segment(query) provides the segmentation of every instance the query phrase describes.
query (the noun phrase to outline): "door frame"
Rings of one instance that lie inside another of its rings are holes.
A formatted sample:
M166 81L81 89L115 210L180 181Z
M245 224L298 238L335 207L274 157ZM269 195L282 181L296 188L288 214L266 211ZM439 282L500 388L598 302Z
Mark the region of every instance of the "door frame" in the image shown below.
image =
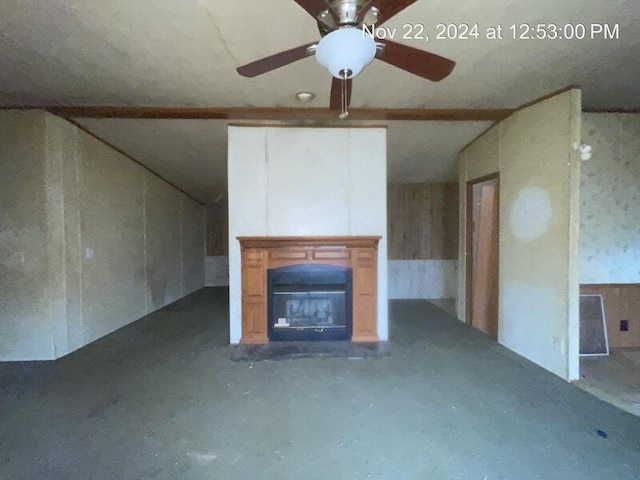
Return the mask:
M500 175L498 171L487 175L466 181L465 208L465 214L466 218L465 227L465 274L466 278L465 283L465 323L471 326L473 315L473 269L474 257L473 252L474 248L473 241L473 188L476 184L485 182L489 180L496 180L497 195L496 196L496 210L498 213L498 233L500 229L500 218L499 214L500 200ZM499 245L498 248L498 256L496 260L499 262Z

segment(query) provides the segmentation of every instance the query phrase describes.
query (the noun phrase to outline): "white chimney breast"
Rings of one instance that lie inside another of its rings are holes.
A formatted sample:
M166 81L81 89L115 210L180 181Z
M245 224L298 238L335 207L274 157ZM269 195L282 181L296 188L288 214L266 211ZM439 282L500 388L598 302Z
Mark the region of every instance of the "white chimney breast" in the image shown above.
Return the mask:
M380 235L378 285L378 335L381 340L387 340L387 258L386 235L387 222L386 187L386 128L293 128L232 126L228 130L229 226L230 336L231 343L239 343L241 333L240 249L236 236L307 236Z

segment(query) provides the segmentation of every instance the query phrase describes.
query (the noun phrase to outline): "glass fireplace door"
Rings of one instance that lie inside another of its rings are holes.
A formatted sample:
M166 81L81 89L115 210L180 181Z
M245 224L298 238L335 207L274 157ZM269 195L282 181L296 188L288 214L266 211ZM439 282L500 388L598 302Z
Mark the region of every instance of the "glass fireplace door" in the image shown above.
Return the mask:
M271 275L269 286L269 338L274 341L297 340L349 340L351 335L351 317L350 270L344 269L334 270L338 267L331 267L323 274L316 266L312 275L300 273L302 269L291 271L277 271Z

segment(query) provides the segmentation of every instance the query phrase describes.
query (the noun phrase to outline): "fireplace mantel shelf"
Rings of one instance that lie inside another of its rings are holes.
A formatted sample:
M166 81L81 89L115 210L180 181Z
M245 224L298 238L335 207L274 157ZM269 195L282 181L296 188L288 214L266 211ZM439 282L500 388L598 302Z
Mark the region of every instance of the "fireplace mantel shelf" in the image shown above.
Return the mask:
M293 265L316 264L334 265L352 269L353 289L352 342L377 342L377 293L378 271L378 244L381 236L302 236L290 237L274 236L272 237L237 237L241 247L242 321L242 332L241 343L255 344L269 343L267 323L267 273L269 269Z
M247 248L268 248L299 247L326 247L367 248L376 247L381 237L379 236L265 236L258 237L252 236L239 236L238 239L243 250Z

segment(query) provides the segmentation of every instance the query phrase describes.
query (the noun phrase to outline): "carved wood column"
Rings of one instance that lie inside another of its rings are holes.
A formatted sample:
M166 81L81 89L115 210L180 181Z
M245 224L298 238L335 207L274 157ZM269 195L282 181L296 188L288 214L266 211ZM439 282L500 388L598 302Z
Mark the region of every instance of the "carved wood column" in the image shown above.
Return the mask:
M241 281L242 285L242 334L241 343L268 343L267 328L267 251L243 250L241 259L242 265Z

